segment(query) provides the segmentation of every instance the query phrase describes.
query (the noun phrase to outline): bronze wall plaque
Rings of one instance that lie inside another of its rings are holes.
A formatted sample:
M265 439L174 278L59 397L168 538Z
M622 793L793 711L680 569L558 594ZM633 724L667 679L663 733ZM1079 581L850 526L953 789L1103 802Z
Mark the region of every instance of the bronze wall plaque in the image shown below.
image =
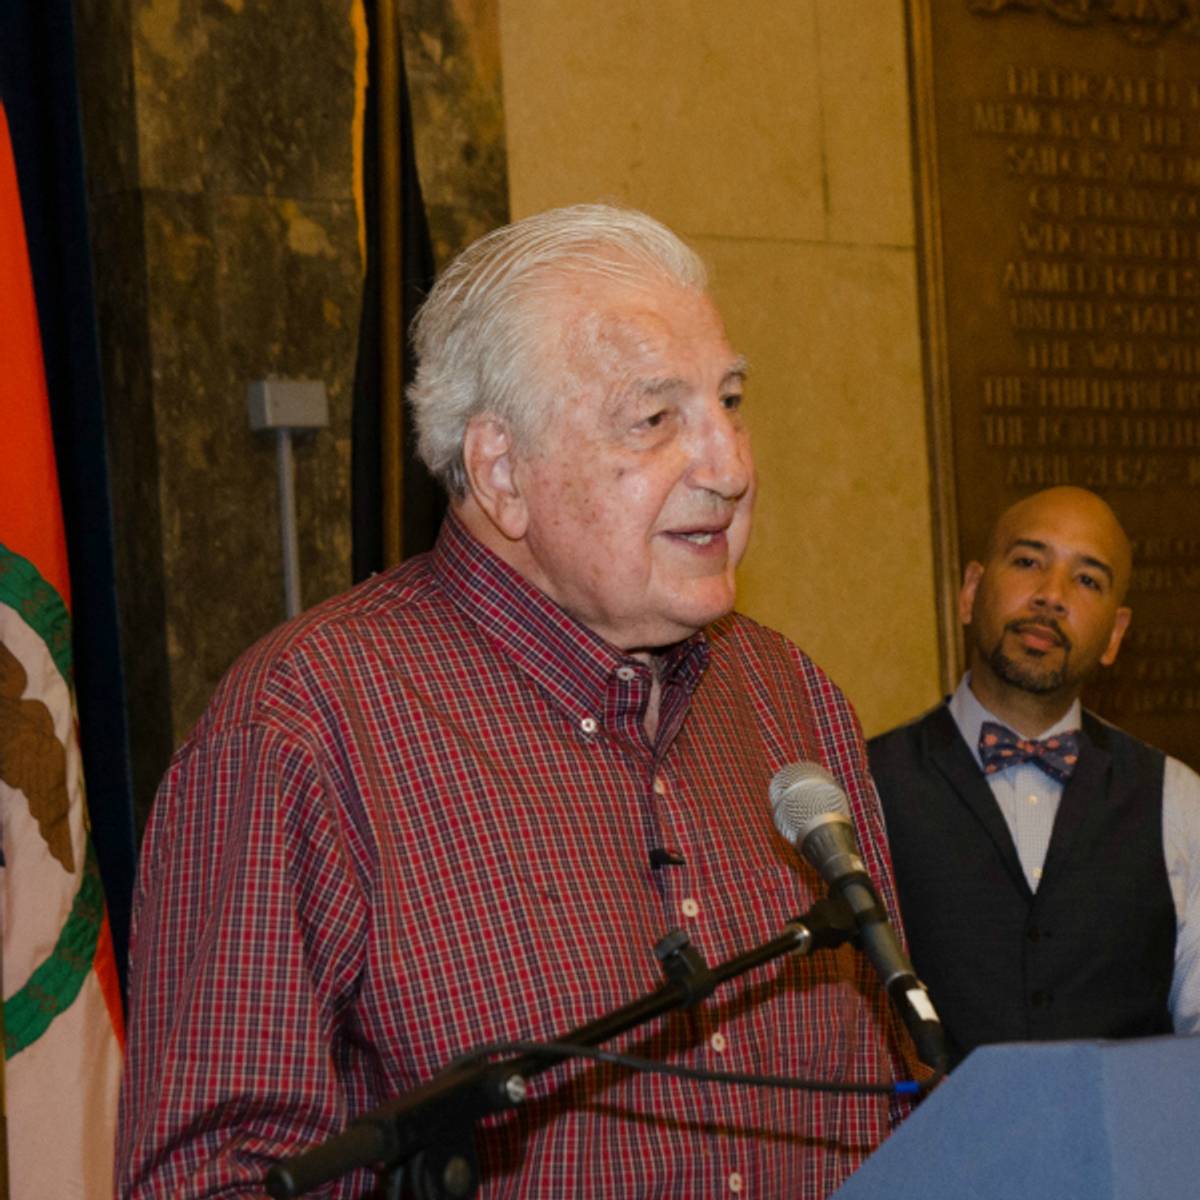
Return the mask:
M1193 765L1200 765L1200 3L1177 0L909 0L933 461L937 498L943 661L948 686L957 680L963 657L953 605L961 563L979 553L995 513L1024 494L1062 482L1093 488L1113 504L1134 541L1133 624L1117 664L1102 675L1084 699L1103 716Z

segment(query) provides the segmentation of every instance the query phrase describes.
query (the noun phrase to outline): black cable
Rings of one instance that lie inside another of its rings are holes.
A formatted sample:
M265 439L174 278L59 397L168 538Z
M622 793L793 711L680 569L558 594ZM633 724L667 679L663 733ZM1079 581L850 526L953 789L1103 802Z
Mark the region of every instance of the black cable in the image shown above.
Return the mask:
M641 1072L697 1081L816 1092L913 1096L929 1090L942 1079L944 1072L935 1072L927 1081L903 1080L887 1083L840 1083L787 1077L716 1071L665 1064L657 1061L564 1042L495 1042L478 1047L456 1058L449 1066L457 1067L502 1054L533 1054L567 1059L576 1057L629 1068Z

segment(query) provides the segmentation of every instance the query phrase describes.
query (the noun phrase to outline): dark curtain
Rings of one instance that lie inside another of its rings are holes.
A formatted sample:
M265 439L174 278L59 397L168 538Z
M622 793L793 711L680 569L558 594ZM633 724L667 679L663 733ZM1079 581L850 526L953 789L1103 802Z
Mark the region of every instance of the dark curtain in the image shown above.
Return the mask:
M353 405L352 462L353 577L356 583L384 566L381 440L379 221L379 135L377 77L377 0L367 0L365 6L370 42L369 77L366 99L364 165L367 259ZM435 265L413 149L411 107L401 58L401 167L403 314L405 330L433 282ZM445 495L414 454L414 438L405 406L402 541L406 557L432 547L446 507ZM404 354L406 387L412 375L412 355Z

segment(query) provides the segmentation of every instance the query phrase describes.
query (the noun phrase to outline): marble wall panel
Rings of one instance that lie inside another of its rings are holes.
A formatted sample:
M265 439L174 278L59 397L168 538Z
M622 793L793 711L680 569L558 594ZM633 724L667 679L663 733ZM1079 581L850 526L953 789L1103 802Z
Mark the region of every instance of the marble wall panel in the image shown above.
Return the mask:
M401 34L412 109L416 159L438 268L477 237L508 220L508 181L497 0L400 0Z
M356 217L352 201L296 200L267 196L226 196L218 199L216 229L218 272L217 295L227 359L225 365L231 388L243 398L245 381L270 377L311 378L325 381L330 401L330 426L326 430L296 434L294 444L303 601L307 606L350 585L350 425L361 286L357 255L347 252L357 237ZM268 560L260 565L277 581L282 578L278 536ZM249 433L245 432L261 446L271 441L270 435ZM275 508L274 477L269 507Z
M929 476L923 436L924 404L919 340L915 320L915 266L910 252L885 248L737 243L701 240L698 247L713 266L715 291L734 345L753 365L745 406L761 481L752 545L739 572L738 609L787 634L824 666L849 695L870 734L916 715L939 698L932 551L928 530Z
M296 480L303 601L312 604L349 584L349 422L361 292L357 221L353 195L354 36L351 0L286 7L259 0L79 0L78 46L113 473L120 603L130 686L136 801L142 819L172 747L187 733L233 659L284 616L274 442L248 429L246 383L268 376L322 378L329 391L331 427L295 440Z
M150 310L149 336L155 381L155 406L161 493L162 548L174 733L177 741L196 718L219 671L279 614L266 585L254 575L270 552L270 520L261 510L270 498L270 451L250 443L244 398L227 368L218 295L218 265L211 206L203 195L157 190L145 193L145 218Z
M359 284L353 204L253 196L194 197L156 191L147 195L148 258L162 267L152 280L151 342L154 347L160 467L163 477L163 553L167 580L169 645L176 740L185 734L234 657L284 617L275 442L271 435L254 433L248 426L245 388L252 378L322 378L330 396L331 428L295 437L296 488L303 603L307 606L349 586L349 431Z
M513 210L518 216L557 204L607 199L637 204L683 232L737 237L822 239L826 231L825 178L821 130L816 13L811 2L727 4L719 0L660 0L652 5L633 0L590 0L549 8L538 0L502 0L500 9Z
M283 8L270 0L142 0L134 6L133 38L142 185L177 190L340 198L349 194L353 143L349 134L354 102L354 44L350 20L351 0L331 0Z
M827 174L828 234L832 242L913 247L915 234L904 7L902 0L818 0L817 11L820 50L820 79L824 153Z

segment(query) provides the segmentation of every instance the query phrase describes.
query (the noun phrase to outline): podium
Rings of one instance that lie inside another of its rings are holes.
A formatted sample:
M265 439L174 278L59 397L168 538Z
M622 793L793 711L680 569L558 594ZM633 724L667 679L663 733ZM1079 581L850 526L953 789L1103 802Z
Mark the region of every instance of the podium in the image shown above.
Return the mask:
M834 1194L835 1200L872 1200L920 1196L924 1200L1183 1200L1200 1195L1200 1037L1165 1037L1122 1041L1083 1041L995 1045L977 1048Z

